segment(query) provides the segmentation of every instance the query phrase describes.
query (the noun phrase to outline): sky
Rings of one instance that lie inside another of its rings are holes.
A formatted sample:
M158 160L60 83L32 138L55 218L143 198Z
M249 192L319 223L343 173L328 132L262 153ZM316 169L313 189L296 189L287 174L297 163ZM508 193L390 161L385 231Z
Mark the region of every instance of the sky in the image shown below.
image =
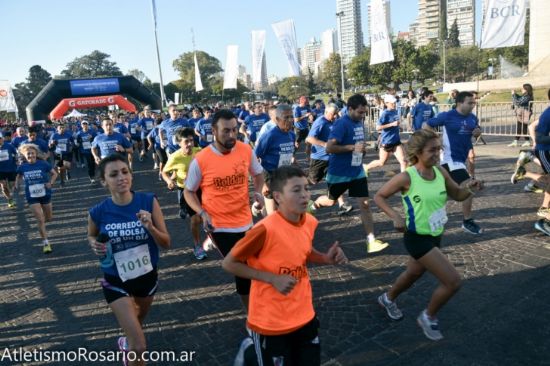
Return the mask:
M2 56L0 60L0 80L9 80L12 85L25 81L31 66L40 65L53 76L60 74L67 64L76 58L97 50L111 55L110 61L115 62L124 74L131 69L139 69L154 82L159 79L151 10L151 0L0 0L0 13L2 17ZM247 73L251 73L251 30L266 29L266 55L268 75L288 76L288 64L271 27L272 23L290 18L294 20L298 46L301 47L314 36L318 41L323 30L336 27L336 0L216 0L156 0L159 46L164 85L179 78L172 66L173 61L182 54L193 50L191 28L194 32L196 49L204 51L219 59L224 67L226 46L230 44L239 45L239 64L246 66ZM418 15L418 0L391 0L391 19L393 31L408 31L408 27ZM362 25L364 37L368 37L367 10L368 0L361 0ZM481 0L475 0L478 19ZM479 18L476 28L479 37Z

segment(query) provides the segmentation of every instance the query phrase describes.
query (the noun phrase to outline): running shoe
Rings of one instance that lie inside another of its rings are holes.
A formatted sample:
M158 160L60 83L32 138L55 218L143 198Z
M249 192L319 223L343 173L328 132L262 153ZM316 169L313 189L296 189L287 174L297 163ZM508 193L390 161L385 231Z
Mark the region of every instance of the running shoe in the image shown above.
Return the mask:
M257 203L255 202L251 207L251 212L254 217L258 217L262 212L262 210L257 208Z
M244 338L239 347L239 349L234 361L233 366L244 366L245 364L245 354L246 350L250 347L253 347L253 342L251 338L249 337L245 337L247 338Z
M431 340L436 341L443 339L443 335L441 333L439 329L438 320L436 319L430 319L426 313L426 310L423 310L417 318L417 322L423 331L426 337Z
M16 206L16 205L13 199L9 199L8 202L8 208L15 208Z
M315 212L317 208L315 206L315 202L313 200L309 200L307 207L306 212L312 214L310 215L314 215Z
M124 366L127 366L128 364L127 354L129 350L129 348L126 337L119 337L117 343L119 350L119 351L123 353L122 360Z
M153 169L159 169L159 165L156 163L155 162Z
M462 227L464 231L475 235L481 234L483 233L483 229L481 229L479 225L473 220L475 219L469 219L467 220L463 220L463 222Z
M532 144L528 141L526 141L520 146L523 147L530 147L531 145Z
M386 242L382 242L381 240L377 239L371 242L368 241L368 238L367 241L367 252L370 253L375 253L383 250L387 247L390 245Z
M96 183L96 180L92 178L90 178L90 184L92 184L92 185Z
M550 225L548 221L543 219L540 219L534 224L534 228L539 231L549 236L550 236Z
M197 245L198 246L195 246L193 251L194 255L197 260L202 260L208 257L205 251L202 247Z
M49 243L45 243L43 246L43 253L46 254L50 254L52 251L51 245Z
M207 251L211 251L215 249L215 247L210 237L208 235L204 241L203 240L202 246L203 250L207 252Z
M404 317L401 311L397 306L396 302L394 302L390 301L387 297L387 293L384 293L378 297L378 302L380 306L384 308L389 318L393 320L400 320Z
M534 160L535 157L532 151L526 151L524 150L519 153L518 158L516 164L516 166L523 166Z
M527 192L539 193L543 193L544 191L542 188L538 187L534 181L532 181L530 182L524 186L524 191Z
M339 206L338 212L337 210L338 215L343 215L352 211L353 210L353 206L350 204L344 203L343 205Z
M521 165L517 167L514 173L511 178L511 182L512 184L516 184L519 180L521 180L525 179L526 169L522 166Z
M507 147L516 147L518 146L518 142L519 141L515 140L513 142L507 145Z
M544 207L540 207L537 212L537 216L547 220L550 220L550 208Z

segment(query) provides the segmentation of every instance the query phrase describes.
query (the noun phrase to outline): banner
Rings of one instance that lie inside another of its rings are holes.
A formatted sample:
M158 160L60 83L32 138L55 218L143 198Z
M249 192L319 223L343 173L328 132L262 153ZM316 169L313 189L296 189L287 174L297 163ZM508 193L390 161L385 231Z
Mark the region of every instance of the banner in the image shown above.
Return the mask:
M252 33L252 81L254 84L262 82L262 65L264 54L265 46L266 30L254 30L250 33Z
M194 54L195 74L195 88L196 92L198 92L204 89L201 80L200 72L199 70L197 58L196 53Z
M18 109L16 104L14 95L9 81L5 80L0 80L0 111L13 112L18 113Z
M289 65L289 70L290 76L300 76L300 65L298 61L297 52L297 45L295 29L293 19L287 20L272 24L272 28L287 58Z
M481 37L481 43L480 48L495 48L516 46L524 44L524 35L526 16L527 0L486 0L485 15L483 21L483 25Z
M390 38L388 32L383 6L383 0L371 0L371 16L370 35L371 46L370 65L393 61L394 57Z
M105 78L103 79L72 80L71 79L70 84L71 92L73 96L114 93L120 92L119 82L118 78Z
M238 45L227 45L227 51L225 69L224 76L223 89L237 89L238 65Z
M84 109L93 108L118 106L130 112L138 112L135 106L121 95L110 95L108 96L96 96L92 97L70 98L62 99L55 108L51 111L49 115L51 119L58 119L64 116L68 109Z

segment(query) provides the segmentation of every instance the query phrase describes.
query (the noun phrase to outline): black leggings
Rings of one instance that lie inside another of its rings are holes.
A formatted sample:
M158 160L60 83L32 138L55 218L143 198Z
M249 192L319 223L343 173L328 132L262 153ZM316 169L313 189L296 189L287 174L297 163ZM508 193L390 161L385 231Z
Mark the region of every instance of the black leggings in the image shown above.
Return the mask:
M520 139L520 134L523 135L528 135L528 123L524 123L517 121L517 125L516 132L518 134L515 139L518 140ZM523 138L527 141L529 141L529 137L527 136Z
M84 153L82 155L86 161L87 166L88 170L88 174L90 179L95 179L95 175L96 165L95 160L92 154L90 153Z

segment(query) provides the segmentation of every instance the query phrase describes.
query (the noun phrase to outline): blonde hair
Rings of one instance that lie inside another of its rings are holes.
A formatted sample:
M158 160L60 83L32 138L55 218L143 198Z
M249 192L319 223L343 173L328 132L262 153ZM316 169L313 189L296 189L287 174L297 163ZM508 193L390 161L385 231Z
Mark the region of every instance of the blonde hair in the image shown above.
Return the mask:
M34 149L36 153L37 157L37 159L46 160L46 156L45 155L40 149L38 145L30 143L25 143L27 144L23 144L18 148L18 152L22 155L26 155L24 154L30 149Z
M421 129L414 132L411 137L408 141L407 146L407 156L409 163L411 166L417 163L418 159L417 155L421 155L422 151L429 141L440 138L436 131L429 130L425 129Z

